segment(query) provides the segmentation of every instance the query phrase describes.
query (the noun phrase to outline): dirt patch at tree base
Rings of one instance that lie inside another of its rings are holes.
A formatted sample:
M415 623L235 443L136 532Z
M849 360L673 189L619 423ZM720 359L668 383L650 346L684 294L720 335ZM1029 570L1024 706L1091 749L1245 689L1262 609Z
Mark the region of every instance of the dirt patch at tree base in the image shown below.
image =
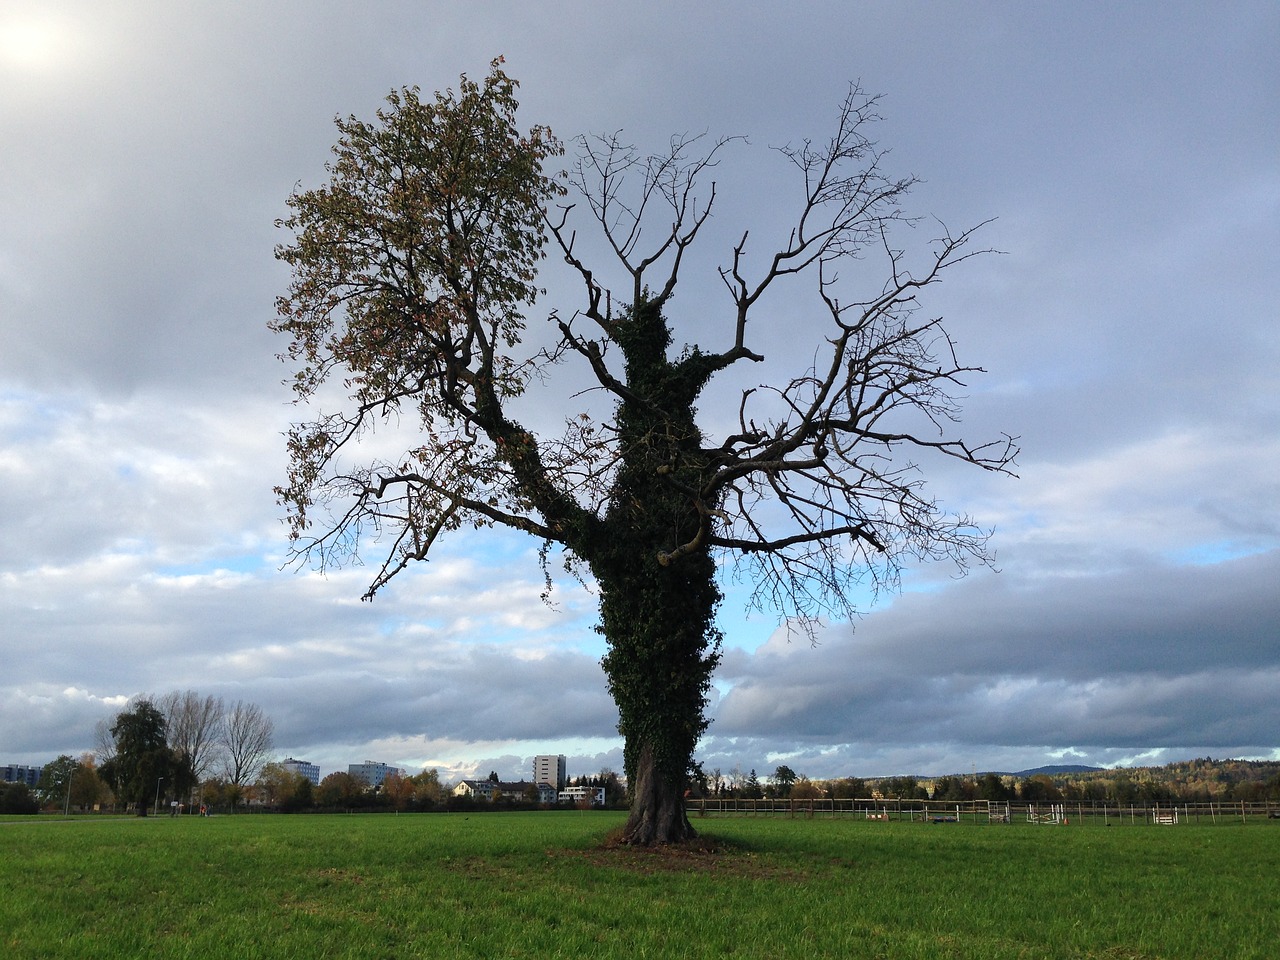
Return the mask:
M617 869L646 874L695 872L700 873L719 873L738 876L771 877L801 876L803 872L767 862L748 846L711 835L700 834L685 842L644 846L629 844L623 840L620 829L609 833L598 846L580 851L546 851L549 857L567 856L579 857L596 867Z

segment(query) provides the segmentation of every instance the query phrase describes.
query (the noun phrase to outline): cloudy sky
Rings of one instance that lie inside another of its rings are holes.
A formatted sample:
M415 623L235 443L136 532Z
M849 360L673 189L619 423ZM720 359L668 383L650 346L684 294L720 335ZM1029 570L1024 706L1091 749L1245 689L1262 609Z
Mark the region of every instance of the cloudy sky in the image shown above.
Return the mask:
M137 693L188 689L258 703L275 719L278 750L334 770L362 760L518 777L536 752L566 752L572 775L622 766L615 714L600 671L593 596L566 582L544 606L535 543L508 534L461 535L370 603L358 602L372 570L282 571L289 544L271 488L284 478L283 432L292 418L279 339L266 329L288 275L272 256L289 192L321 182L337 115L371 116L391 87L444 88L503 54L520 87L524 124L547 123L561 136L612 131L656 151L676 132L750 137L725 156L716 243L786 222L794 192L769 147L827 135L851 79L884 96L878 136L894 172L920 176L909 211L961 228L995 216L983 240L1003 252L956 269L925 305L946 318L964 359L990 371L968 388L966 434L1022 436L1019 480L946 470L933 474L933 495L993 529L999 571L916 570L854 624L830 623L815 646L742 611L742 589L730 585L721 621L729 639L701 757L710 769L770 772L782 762L811 777L1017 769L1054 761L1134 765L1198 755L1276 757L1280 739L1280 12L1274 2L1079 4L855 2L644 4L472 2L6 2L0 14L0 762L35 763L92 748L94 724ZM693 276L680 301L694 338L727 315L722 290ZM725 245L703 251L709 265L727 260Z

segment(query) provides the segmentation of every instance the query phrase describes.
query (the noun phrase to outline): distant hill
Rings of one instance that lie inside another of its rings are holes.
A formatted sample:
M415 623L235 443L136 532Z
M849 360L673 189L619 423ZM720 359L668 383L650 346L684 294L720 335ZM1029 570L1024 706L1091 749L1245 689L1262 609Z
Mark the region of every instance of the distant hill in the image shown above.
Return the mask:
M1073 764L1063 764L1059 765L1047 765L1019 771L980 771L976 776L991 774L1001 777L1024 779L1039 775L1044 775L1054 777L1108 772L1110 768ZM942 779L942 776L917 774L898 778L926 782ZM972 773L951 773L943 776L959 779L971 779L976 775ZM876 782L895 778L889 777L866 777L866 782Z
M1108 772L1110 768L1073 764L1063 764L1059 765L1047 765L1019 771L981 771L977 776L992 774L996 776L1023 779L1038 775L1044 775L1054 777ZM904 778L922 782L938 780L943 777L931 775L911 775ZM945 776L958 779L973 779L974 773L953 773ZM886 777L864 777L869 782L876 782L894 778Z
M1116 804L1140 804L1172 801L1200 802L1232 800L1280 802L1280 760L1205 759L1172 762L1160 767L1104 767L1075 764L1050 764L1014 772L989 771L944 776L872 777L825 781L829 789L872 790L878 795L923 799L941 793L945 799L967 799L986 792L991 800L1017 797L1021 802L1108 802ZM990 783L992 777L1004 782L998 785Z
M1047 765L1016 772L1010 775L1022 778L1027 778L1038 775L1057 776L1075 774L1101 772L1107 768L1086 765L1068 764L1062 765Z

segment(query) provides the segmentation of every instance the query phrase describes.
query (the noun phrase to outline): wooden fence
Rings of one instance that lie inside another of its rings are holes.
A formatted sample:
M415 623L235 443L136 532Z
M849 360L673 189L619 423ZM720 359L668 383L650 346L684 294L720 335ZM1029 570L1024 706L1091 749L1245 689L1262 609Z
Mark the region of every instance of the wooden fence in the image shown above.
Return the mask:
M884 798L832 799L780 799L713 798L688 800L688 812L693 817L735 816L852 819L886 822L904 821L993 824L1011 823L1128 825L1145 824L1239 824L1259 820L1274 820L1280 827L1280 804L1263 802L1164 803L1155 805L1092 803L1028 804L984 800L948 801Z

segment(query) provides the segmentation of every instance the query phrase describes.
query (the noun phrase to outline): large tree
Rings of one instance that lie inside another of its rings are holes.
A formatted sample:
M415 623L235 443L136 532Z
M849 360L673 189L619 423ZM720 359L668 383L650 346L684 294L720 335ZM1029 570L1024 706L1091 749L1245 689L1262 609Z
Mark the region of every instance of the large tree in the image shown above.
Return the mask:
M181 692L173 691L156 700L156 704L165 716L170 745L190 772L190 783L174 783L175 795L187 795L209 775L221 749L219 740L223 730L223 700L212 696L199 694L192 689Z
M278 494L289 510L297 554L327 566L376 549L378 565L367 598L461 526L508 526L538 538L596 584L607 653L602 661L619 714L632 807L624 837L641 845L692 837L683 799L694 748L707 726L707 695L722 643L715 622L723 557L757 587L752 603L794 621L853 612L856 583L891 587L906 560L944 557L963 567L988 560L985 532L942 509L925 491L915 457L932 456L1006 472L1017 450L1011 438L975 444L955 435L957 391L967 375L938 319L917 316L917 296L970 254L971 233L943 230L916 267L896 245L898 229L912 225L899 206L914 181L888 177L869 133L876 101L851 86L830 139L783 149L800 187L793 227L767 257L750 258L746 233L728 247L715 281L724 299L718 321L704 299L677 326L673 296L717 197L709 175L732 142L677 139L660 156L647 157L615 137L580 138L577 161L562 179L546 168L563 150L546 127L519 130L514 82L495 61L487 78L422 100L416 89L394 90L373 123L342 117L327 185L294 192L283 227L293 235L276 253L294 272L272 327L292 338L287 354L299 402L333 401L329 380L338 379L349 403L296 425L289 434L290 471ZM743 380L739 372L766 359L752 347L753 319L783 302L798 319L784 339L803 342L801 366L762 385ZM547 327L525 331L548 243L568 265L582 295L575 311L546 310ZM573 360L570 388L595 399L563 411L564 431L534 433L542 380ZM843 287L879 255L883 278L862 294ZM721 400L702 416L695 406L714 381ZM582 213L600 241L589 247L576 233ZM585 202L578 207L558 201L570 189Z
M47 807L51 806L66 810L73 806L80 808L92 807L106 799L108 789L98 774L92 754L85 753L78 760L68 755L61 755L44 767L37 789L42 804Z
M168 743L165 717L149 698L137 698L115 717L109 729L112 740L112 758L100 767L103 778L112 786L118 799L136 805L139 816L145 817L150 803L158 800L165 782L171 786L177 776L186 772L186 767L175 755Z
M46 807L57 805L64 807L69 806L70 787L80 769L80 762L71 756L65 754L59 756L43 767L36 789L40 802Z

